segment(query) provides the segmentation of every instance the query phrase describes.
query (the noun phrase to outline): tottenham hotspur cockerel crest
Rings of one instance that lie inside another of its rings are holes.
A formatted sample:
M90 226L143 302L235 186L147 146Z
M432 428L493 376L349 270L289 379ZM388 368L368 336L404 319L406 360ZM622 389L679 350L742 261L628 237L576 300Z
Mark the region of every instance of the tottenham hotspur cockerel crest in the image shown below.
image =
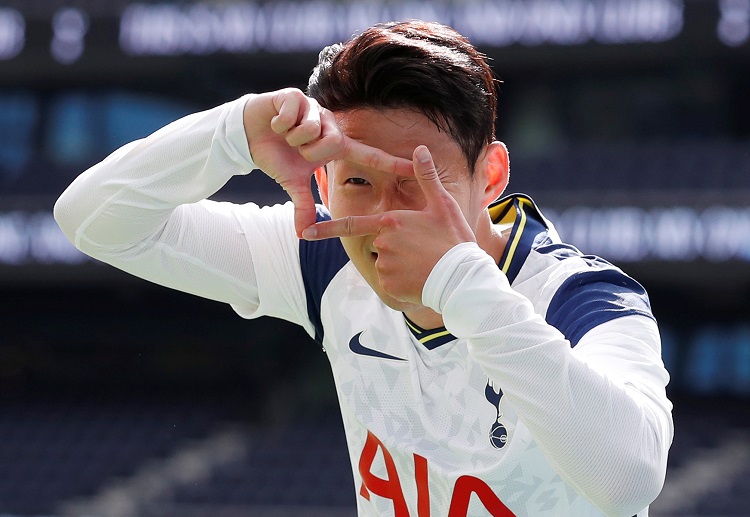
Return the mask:
M506 428L501 421L503 415L500 409L500 403L502 396L502 391L498 385L497 389L493 384L492 380L489 380L485 389L485 397L496 409L496 418L489 432L489 440L493 447L500 449L504 447L508 439L508 433Z

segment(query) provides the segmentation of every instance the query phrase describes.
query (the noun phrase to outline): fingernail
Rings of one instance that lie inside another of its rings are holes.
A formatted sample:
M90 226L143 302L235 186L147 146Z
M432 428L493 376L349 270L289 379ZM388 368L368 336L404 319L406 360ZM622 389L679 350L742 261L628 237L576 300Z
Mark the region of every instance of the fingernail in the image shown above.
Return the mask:
M302 238L307 240L312 239L314 239L317 235L317 231L315 228L309 227L305 228L302 232Z
M420 146L416 149L415 153L417 160L421 163L428 163L431 159L431 155L429 151L426 146Z

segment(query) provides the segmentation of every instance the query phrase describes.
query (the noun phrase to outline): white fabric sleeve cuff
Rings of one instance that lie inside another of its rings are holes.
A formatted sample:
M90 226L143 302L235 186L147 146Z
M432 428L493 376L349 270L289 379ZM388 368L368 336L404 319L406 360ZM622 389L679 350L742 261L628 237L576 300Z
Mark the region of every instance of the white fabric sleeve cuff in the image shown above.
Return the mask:
M422 304L441 314L451 295L461 282L464 275L472 275L484 265L488 265L497 270L497 266L491 257L474 242L466 242L457 245L450 249L436 264L427 279L423 288L422 297ZM505 280L506 287L510 287L504 275L498 275Z
M255 94L248 94L230 103L230 108L226 123L226 140L234 150L233 157L237 163L241 165L242 168L238 175L245 175L257 168L252 158L249 147L244 125L244 108L249 99L255 96Z

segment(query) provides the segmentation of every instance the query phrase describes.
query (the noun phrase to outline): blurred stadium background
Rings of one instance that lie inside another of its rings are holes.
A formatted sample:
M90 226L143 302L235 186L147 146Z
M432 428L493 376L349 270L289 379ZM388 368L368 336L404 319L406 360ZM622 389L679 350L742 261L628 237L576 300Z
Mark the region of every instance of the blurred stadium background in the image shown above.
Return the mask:
M380 20L422 18L451 23L489 55L502 81L498 135L512 150L511 189L529 193L557 223L561 235L581 248L619 264L647 287L664 333L664 358L670 372L676 432L665 489L652 508L653 517L750 516L750 45L750 0L503 0L356 2L330 0L292 1L1 0L0 5L0 477L0 516L353 516L354 490L326 357L300 329L273 320L243 321L229 307L158 288L86 259L66 242L51 217L54 199L77 174L125 142L138 138L180 116L253 91L304 85L320 48ZM286 198L258 173L232 182L219 194L223 199L280 202Z

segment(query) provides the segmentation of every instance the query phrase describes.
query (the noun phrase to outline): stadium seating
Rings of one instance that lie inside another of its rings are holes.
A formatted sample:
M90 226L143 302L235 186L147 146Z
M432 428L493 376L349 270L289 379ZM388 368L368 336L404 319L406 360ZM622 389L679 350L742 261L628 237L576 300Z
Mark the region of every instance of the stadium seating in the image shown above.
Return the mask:
M97 403L34 401L25 403L0 404L0 481L0 514L35 515L52 515L60 503L68 500L92 495L109 479L130 475L145 461L163 457L185 440L205 435L216 421L216 414L209 408L195 409L187 403L160 405L147 402Z
M157 462L177 453L192 441L201 441L233 417L207 404L122 402L65 403L34 402L0 406L0 495L0 513L19 516L60 515L67 502L90 498L115 479L131 477L145 464ZM242 454L212 470L209 478L199 483L185 483L141 503L140 515L222 516L230 508L238 515L281 515L293 507L299 515L353 515L355 493L340 418L336 411L306 412L282 424L262 425L235 422L247 446ZM676 437L670 454L668 483L699 454L708 455L721 448L723 440L740 432L750 437L750 415L745 402L678 398L675 402ZM690 511L679 511L680 517L740 517L750 506L750 467L744 467L711 491L696 499ZM658 500L652 512L653 517L676 517L678 513L659 512Z

